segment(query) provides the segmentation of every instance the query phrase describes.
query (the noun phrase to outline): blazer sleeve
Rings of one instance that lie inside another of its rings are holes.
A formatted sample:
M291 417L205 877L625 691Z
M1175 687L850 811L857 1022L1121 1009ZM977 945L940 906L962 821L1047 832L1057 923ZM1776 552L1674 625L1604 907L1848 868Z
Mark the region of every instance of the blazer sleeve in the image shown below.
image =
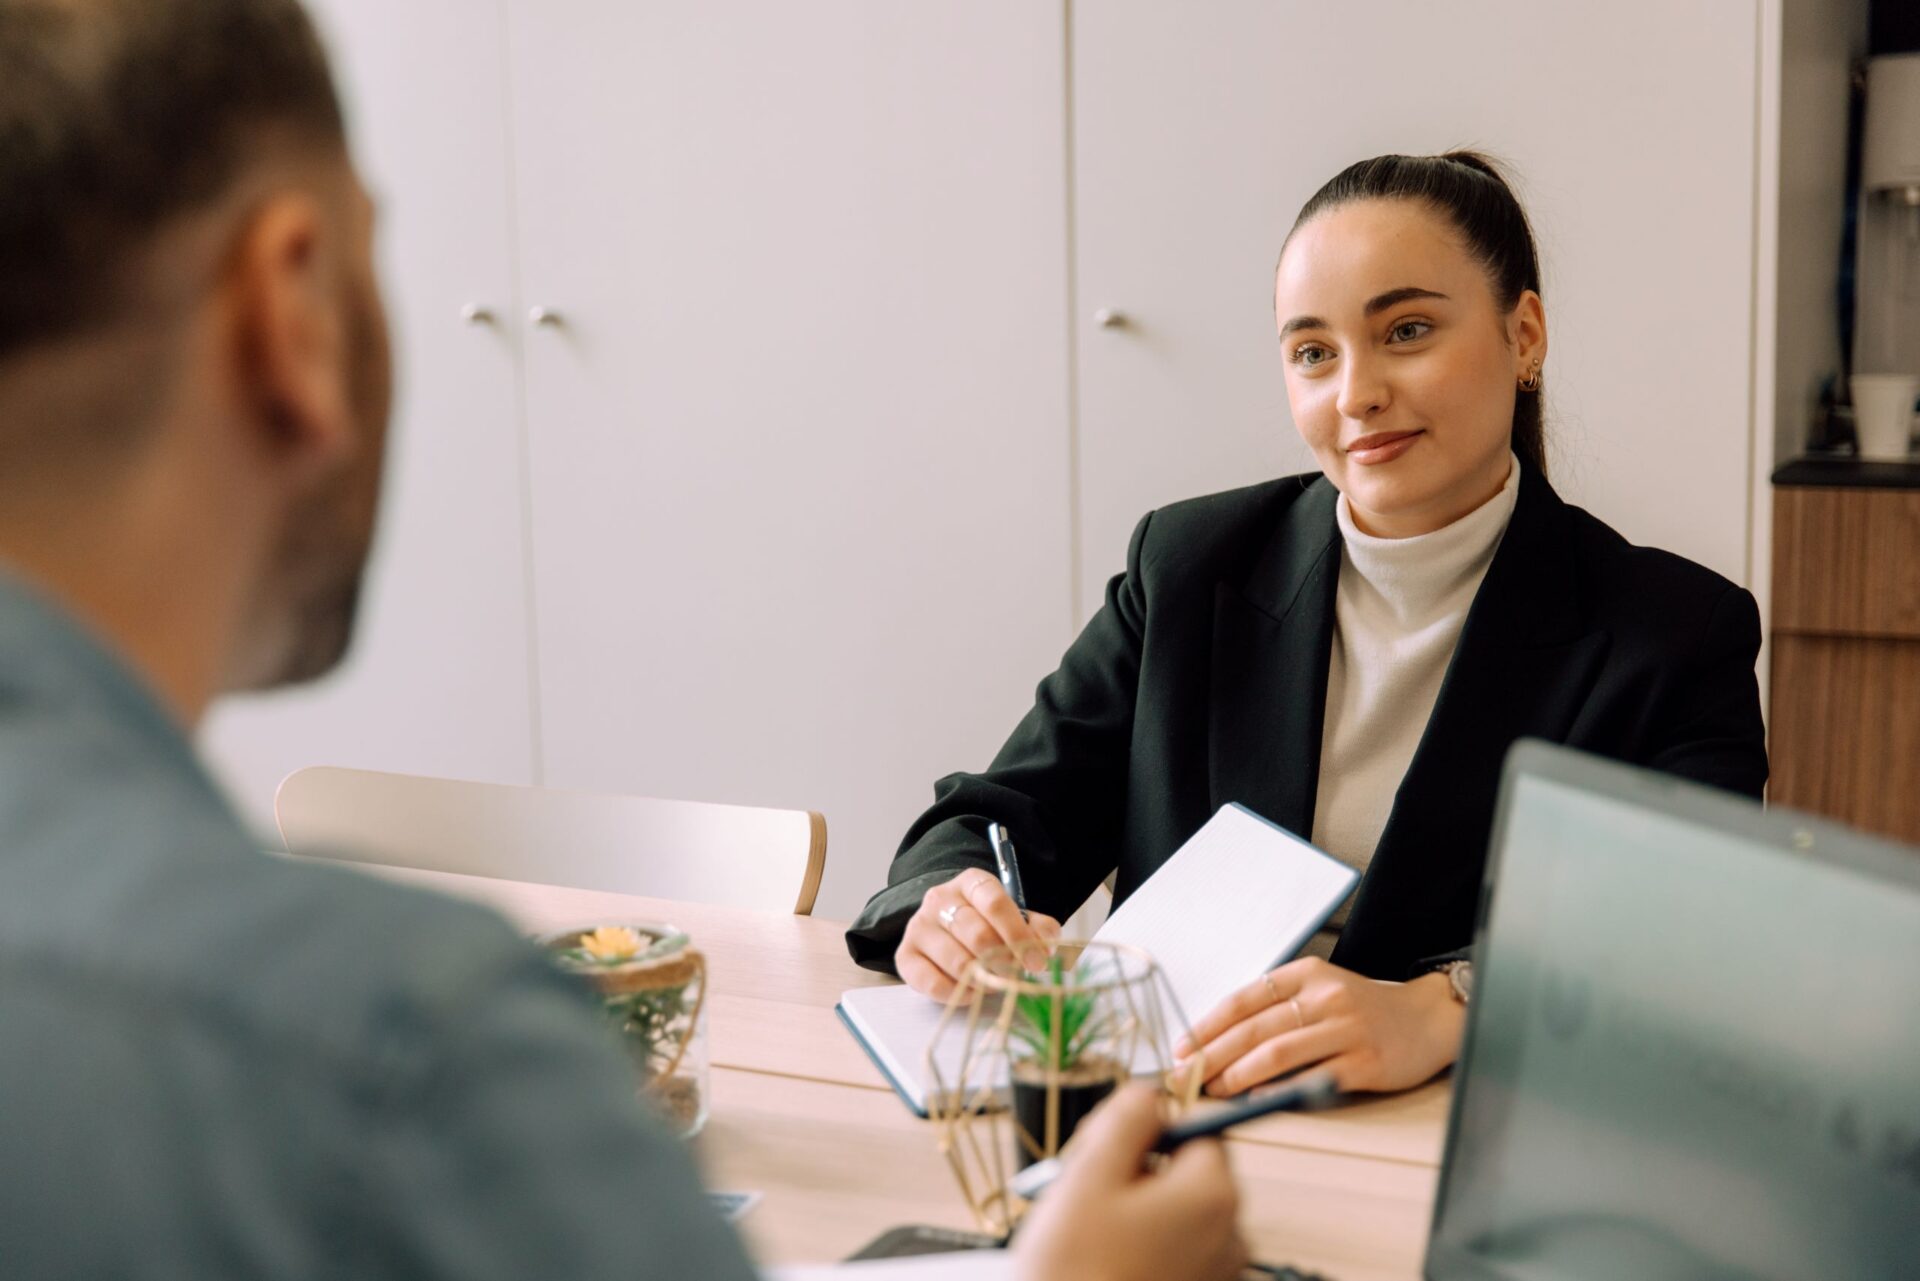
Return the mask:
M1756 671L1762 633L1756 601L1745 589L1729 584L1718 598L1700 634L1655 713L1648 757L1642 763L1653 770L1761 800L1769 771Z
M985 833L988 822L1001 822L1015 843L1030 908L1064 919L1115 866L1123 824L1128 765L1146 617L1143 563L1152 513L1138 524L1129 545L1126 571L1109 581L1104 604L1067 651L1057 670L1040 682L1034 704L984 773L953 773L935 784L935 802L910 828L888 871L888 885L871 899L846 934L850 955L863 967L892 973L894 951L926 891L971 867L994 868Z
M1642 758L1634 762L1652 770L1762 800L1769 772L1756 672L1761 633L1757 603L1747 590L1728 583L1709 612L1706 621L1684 655L1676 655L1674 672L1649 710L1649 729ZM1408 977L1430 972L1450 961L1473 959L1471 946L1415 961Z

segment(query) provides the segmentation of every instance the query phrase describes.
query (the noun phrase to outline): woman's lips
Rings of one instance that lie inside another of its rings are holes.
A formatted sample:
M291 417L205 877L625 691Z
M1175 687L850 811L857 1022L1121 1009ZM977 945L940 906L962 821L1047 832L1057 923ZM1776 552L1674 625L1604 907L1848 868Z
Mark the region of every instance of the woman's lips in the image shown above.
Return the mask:
M1360 438L1346 447L1350 461L1363 466L1372 466L1387 463L1399 457L1407 451L1424 432L1416 430L1411 432L1379 433Z

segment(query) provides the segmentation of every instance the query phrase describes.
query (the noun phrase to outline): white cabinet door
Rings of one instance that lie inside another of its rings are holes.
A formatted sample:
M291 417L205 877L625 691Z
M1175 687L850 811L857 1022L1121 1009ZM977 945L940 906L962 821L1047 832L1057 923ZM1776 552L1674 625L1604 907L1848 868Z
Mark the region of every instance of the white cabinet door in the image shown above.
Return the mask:
M1635 541L1665 546L1744 582L1749 480L1757 23L1754 0L1548 5L1522 0L1307 5L1248 0L1195 7L1152 0L1103 0L1073 10L1083 563L1082 611L1121 562L1129 529L1145 510L1170 500L1315 467L1290 425L1271 307L1272 266L1295 213L1317 187L1350 162L1377 154L1478 146L1510 161L1541 242L1551 338L1547 408L1554 485ZM1087 322L1096 308L1119 308L1132 323L1108 330Z
M502 3L498 0L321 0L313 7L333 51L364 174L380 203L380 261L395 332L398 392L380 537L363 601L358 641L346 665L332 678L303 690L230 701L213 716L204 739L209 759L248 812L264 823L278 780L295 767L323 762L525 784L533 778L521 447L514 348ZM470 304L494 309L503 323L466 323L461 311Z
M515 155L525 302L553 314L530 332L527 362L542 726L550 784L824 810L832 832L820 913L847 914L879 883L895 845L941 773L984 765L1070 637L1063 24L1060 7L1023 0L814 0L512 0Z

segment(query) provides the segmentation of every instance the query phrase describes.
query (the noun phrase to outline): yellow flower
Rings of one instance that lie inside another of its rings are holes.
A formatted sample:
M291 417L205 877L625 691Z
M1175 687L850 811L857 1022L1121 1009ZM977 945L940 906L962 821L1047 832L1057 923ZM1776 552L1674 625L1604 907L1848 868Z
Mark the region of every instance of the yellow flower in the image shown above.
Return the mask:
M602 926L589 933L582 934L579 939L579 947L591 957L602 962L612 962L628 959L639 953L642 947L642 942L638 934L630 928L617 926Z

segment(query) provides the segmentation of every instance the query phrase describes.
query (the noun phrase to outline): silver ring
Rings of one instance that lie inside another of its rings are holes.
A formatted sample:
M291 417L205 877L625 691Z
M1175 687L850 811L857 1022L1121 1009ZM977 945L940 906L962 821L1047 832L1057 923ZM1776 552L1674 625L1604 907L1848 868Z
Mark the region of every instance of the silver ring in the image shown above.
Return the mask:
M1273 984L1271 973L1269 972L1262 975L1262 981L1270 997L1270 1004L1276 1005L1281 1001Z
M936 918L943 929L951 932L958 914L961 908L961 904L955 903L947 906L939 911Z
M1306 1026L1303 1013L1297 997L1288 999L1290 1004L1296 1017L1297 1023L1297 1030L1303 1029Z

